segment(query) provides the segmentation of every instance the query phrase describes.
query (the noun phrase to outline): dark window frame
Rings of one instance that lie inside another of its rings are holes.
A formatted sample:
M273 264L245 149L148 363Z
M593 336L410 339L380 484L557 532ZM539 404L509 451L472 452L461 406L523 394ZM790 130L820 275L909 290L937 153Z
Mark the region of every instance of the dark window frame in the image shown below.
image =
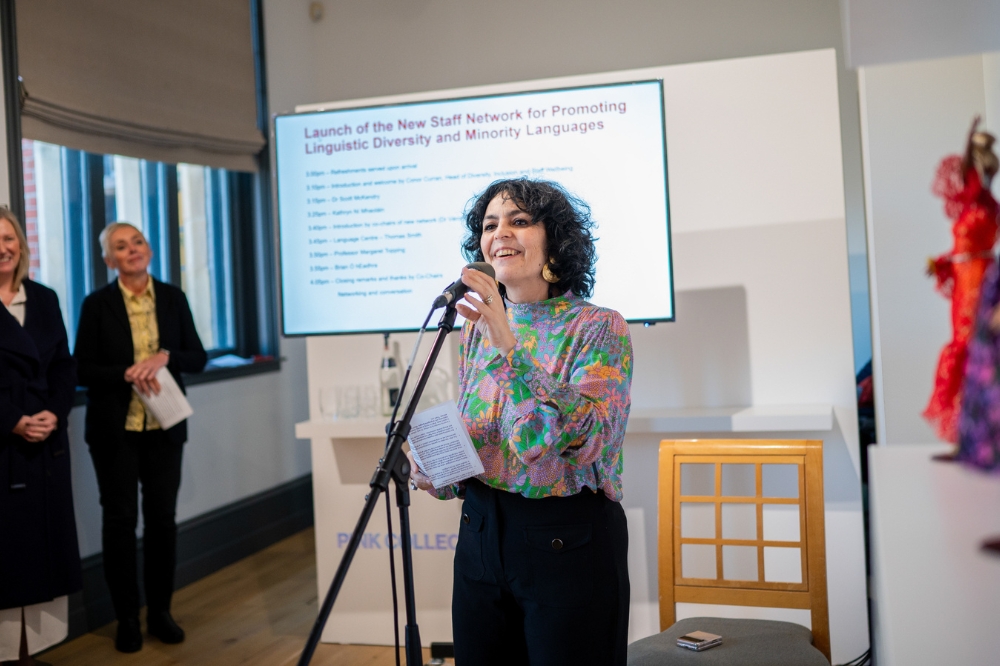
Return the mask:
M229 245L234 346L211 351L210 358L229 353L256 358L253 364L231 368L215 368L184 377L188 386L281 370L281 363L276 314L269 146L265 146L258 157L259 171L252 173L226 171L229 199L216 207L230 210L229 237L213 239ZM108 283L108 272L103 262L98 236L105 225L104 156L63 147L64 181L64 210L68 247L85 247L85 253L71 252L67 263L70 311L76 312L86 295ZM155 224L149 241L157 248L168 248L150 269L152 276L180 287L181 266L176 164L147 163L140 175L147 193L153 183L168 196L147 198L143 203ZM24 223L24 179L21 153L20 90L17 62L15 0L0 0L0 32L10 187L12 212ZM258 125L266 137L268 125L263 32L263 10L261 0L250 0L253 48L255 61ZM75 337L76 321L66 322L69 336ZM78 391L77 404L82 404L82 392Z

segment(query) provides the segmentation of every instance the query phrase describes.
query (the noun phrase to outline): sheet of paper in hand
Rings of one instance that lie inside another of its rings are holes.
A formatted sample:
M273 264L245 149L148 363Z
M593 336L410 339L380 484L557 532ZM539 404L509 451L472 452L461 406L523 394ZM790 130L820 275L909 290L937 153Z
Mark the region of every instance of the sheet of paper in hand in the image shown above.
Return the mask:
M418 466L430 479L435 488L441 488L483 473L484 469L454 400L432 407L414 415L408 440Z
M165 431L193 414L193 410L185 395L166 367L162 367L155 376L160 385L160 394L145 396L136 391L140 399Z

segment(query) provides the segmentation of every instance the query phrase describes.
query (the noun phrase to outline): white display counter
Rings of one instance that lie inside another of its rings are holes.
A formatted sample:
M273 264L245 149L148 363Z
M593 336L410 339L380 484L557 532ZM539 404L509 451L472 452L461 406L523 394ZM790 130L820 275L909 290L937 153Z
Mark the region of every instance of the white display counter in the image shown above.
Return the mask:
M311 439L312 447L316 537L319 579L329 585L362 507L370 478L384 446L386 418L362 418L330 421L312 420L296 424L296 438ZM413 492L411 518L419 623L423 642L451 641L450 614L452 566L461 502L441 502L422 492ZM385 512L380 504L373 517L322 638L328 642L388 644L393 642ZM639 410L629 418L628 432L668 436L702 432L725 433L768 431L827 431L833 428L833 410L831 405L808 405L666 410ZM402 606L401 573L397 572L400 583L399 592ZM393 521L399 523L394 504ZM397 550L397 567L402 560Z
M996 631L1000 612L1000 556L980 550L984 539L1000 537L1000 476L987 474L956 463L933 462L930 456L950 449L940 445L890 445L869 447L870 548L873 583L873 631L875 638L875 656L879 666L930 664L994 665L1000 660L1000 632Z
M369 483L384 449L386 419L357 419L332 422L310 421L296 424L296 437L311 439L317 566L320 600L325 595L364 505ZM384 495L371 519L322 636L324 642L374 644L393 644L388 535ZM419 626L423 643L451 641L451 598L453 554L457 538L461 502L440 501L421 491L411 492L410 520ZM398 548L399 523L393 487L390 483L389 497L393 503L392 515L400 616L400 637L405 620L400 552Z

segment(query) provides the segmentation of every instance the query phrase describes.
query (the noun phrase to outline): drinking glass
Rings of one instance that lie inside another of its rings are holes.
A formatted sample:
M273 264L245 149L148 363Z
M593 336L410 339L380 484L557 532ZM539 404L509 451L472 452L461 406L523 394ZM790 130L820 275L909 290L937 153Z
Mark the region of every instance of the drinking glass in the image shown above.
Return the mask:
M360 410L360 387L356 385L351 385L344 388L342 395L342 400L339 406L338 412L338 416L349 419L359 418Z
M339 406L342 401L342 391L340 387L322 387L319 392L319 405L321 414L325 420L337 420L338 416Z
M378 409L378 389L373 385L368 385L363 387L361 398L361 416L364 418L376 418Z

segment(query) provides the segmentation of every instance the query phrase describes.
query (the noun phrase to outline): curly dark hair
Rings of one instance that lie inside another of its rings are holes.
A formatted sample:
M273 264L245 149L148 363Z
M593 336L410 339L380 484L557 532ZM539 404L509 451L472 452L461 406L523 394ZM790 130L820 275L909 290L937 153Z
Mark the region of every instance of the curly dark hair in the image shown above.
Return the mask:
M552 271L560 279L548 289L550 298L570 291L579 297L587 298L592 294L595 280L595 263L597 258L592 231L594 224L590 216L590 207L582 200L570 194L561 186L554 182L520 178L496 181L471 201L465 214L467 233L462 245L463 253L469 261L484 261L481 245L484 218L490 202L499 194L512 200L519 209L531 216L532 220L543 223L545 228L548 254L552 264ZM501 295L506 296L506 289L501 284Z

